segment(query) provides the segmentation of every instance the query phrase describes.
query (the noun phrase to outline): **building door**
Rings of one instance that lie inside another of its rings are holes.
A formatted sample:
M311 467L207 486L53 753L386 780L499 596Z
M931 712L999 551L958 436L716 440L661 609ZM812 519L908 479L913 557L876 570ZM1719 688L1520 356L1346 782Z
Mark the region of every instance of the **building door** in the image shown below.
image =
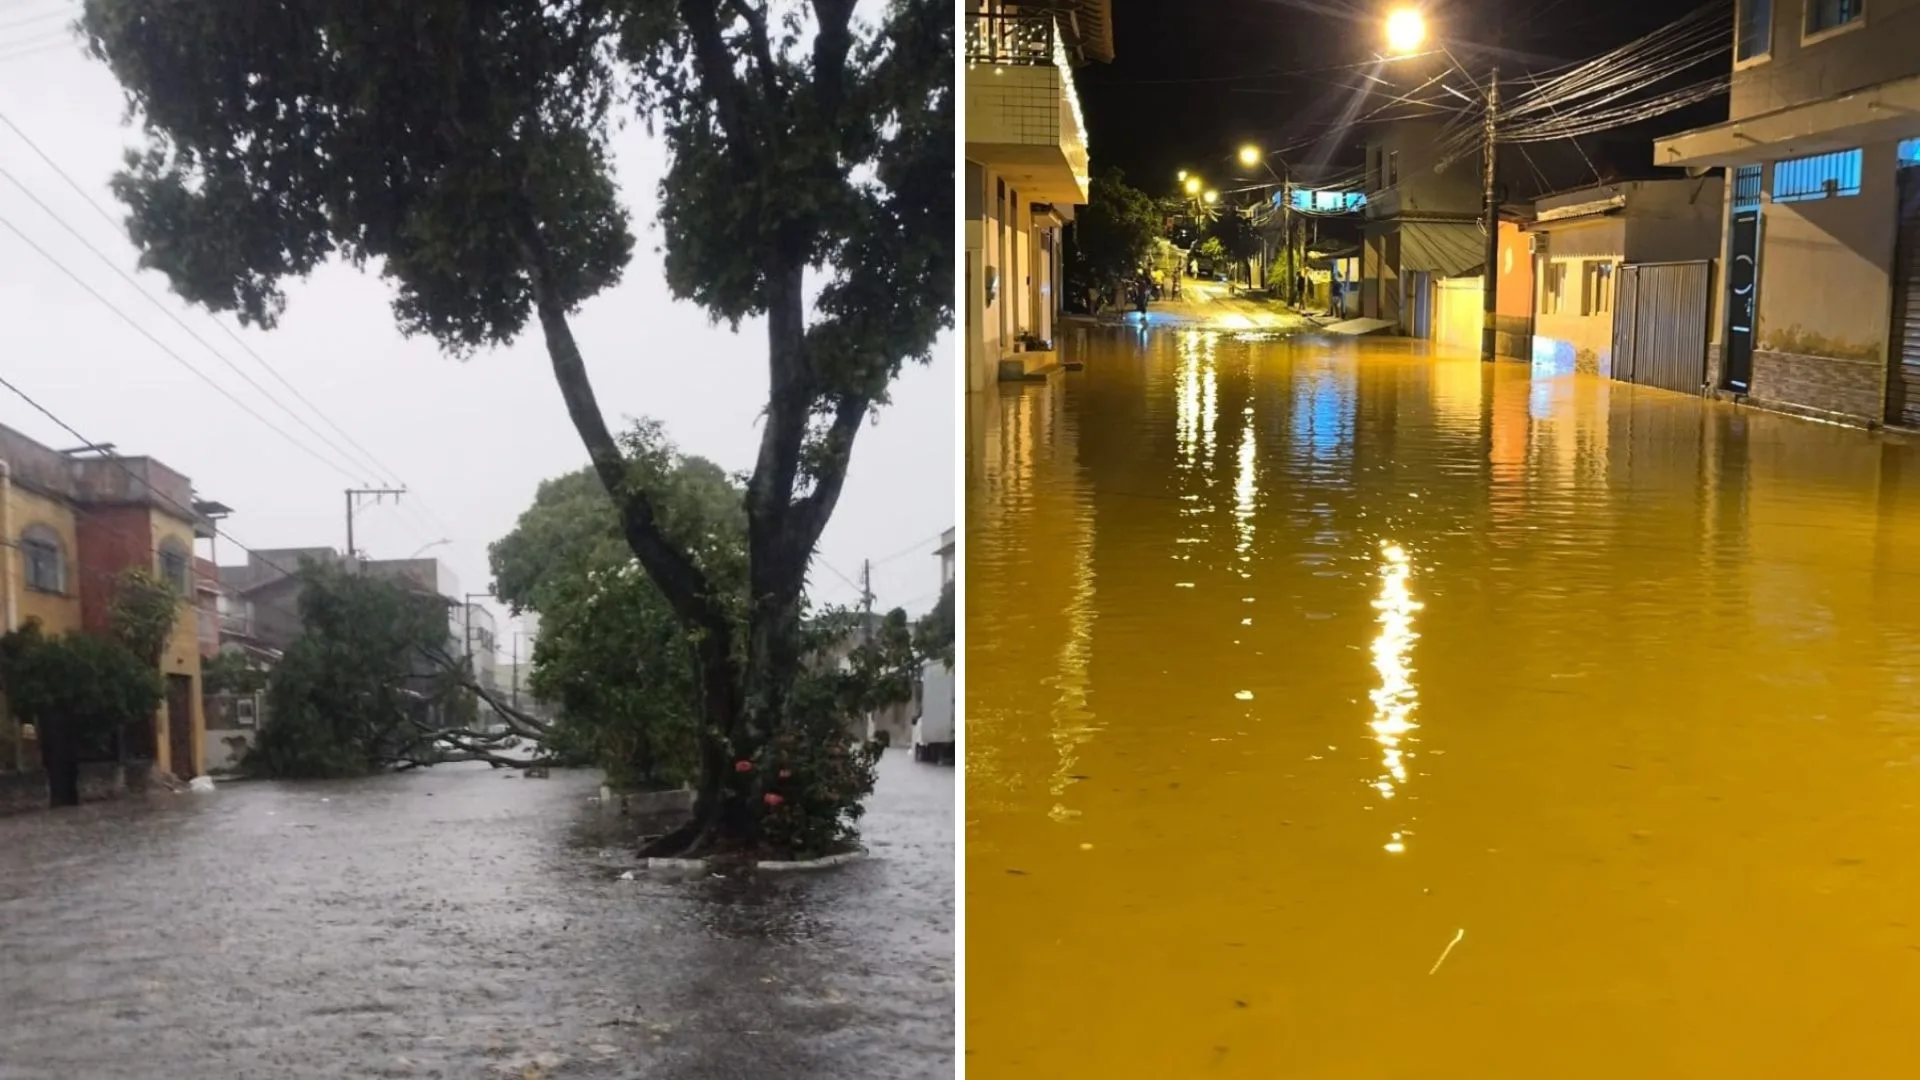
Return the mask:
M1724 388L1744 393L1748 391L1751 375L1754 331L1756 326L1760 211L1756 208L1735 210L1731 220L1727 293L1727 328L1722 380Z
M1920 427L1920 167L1908 166L1898 170L1899 215L1891 300L1891 373L1886 420L1892 424L1908 427Z
M1400 280L1404 294L1402 308L1406 313L1406 332L1409 337L1424 339L1434 337L1432 323L1433 287L1431 271L1421 270L1408 270L1403 272Z
M168 718L168 737L171 771L182 780L190 780L197 774L194 768L192 699L193 695L193 679L189 676L169 674L166 678L166 698Z

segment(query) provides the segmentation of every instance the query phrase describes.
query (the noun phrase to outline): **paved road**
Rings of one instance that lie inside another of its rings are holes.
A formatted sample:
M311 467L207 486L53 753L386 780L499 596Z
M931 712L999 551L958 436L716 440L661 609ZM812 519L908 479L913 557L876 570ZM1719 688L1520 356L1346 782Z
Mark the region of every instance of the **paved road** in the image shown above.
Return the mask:
M529 781L474 765L336 784L232 784L211 795L176 795L0 820L0 1080L265 1077L820 1078L951 1076L953 1065L953 770L913 764L897 750L887 755L865 825L872 860L830 872L752 883L714 878L617 880L631 859L620 819L601 812L586 773Z

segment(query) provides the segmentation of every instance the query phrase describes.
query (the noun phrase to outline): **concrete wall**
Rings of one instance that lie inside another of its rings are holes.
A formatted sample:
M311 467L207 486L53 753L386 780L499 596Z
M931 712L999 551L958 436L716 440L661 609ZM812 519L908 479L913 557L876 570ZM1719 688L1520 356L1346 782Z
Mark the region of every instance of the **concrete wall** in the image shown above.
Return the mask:
M1484 195L1480 159L1477 153L1450 163L1444 171L1435 172L1440 159L1435 147L1442 127L1438 122L1409 120L1387 125L1367 147L1370 170L1367 182L1369 197L1368 218L1382 218L1404 213L1449 213L1472 214L1482 212ZM1397 163L1392 177L1388 176L1387 163Z
M9 510L11 530L10 543L0 556L7 560L9 580L14 589L18 616L22 623L29 619L38 619L46 632L56 634L78 629L81 624L78 551L75 514L67 503L16 482L12 485ZM64 578L61 592L46 592L28 587L24 555L15 540L33 525L50 530L58 538L62 551Z
M1499 272L1496 298L1495 355L1501 359L1530 360L1532 352L1533 314L1535 279L1530 236L1515 222L1501 221L1499 225Z
M1773 32L1768 58L1738 64L1734 73L1730 101L1729 119L1738 119L1920 73L1920 52L1913 45L1920 37L1920 0L1867 0L1863 17L1844 29L1808 41L1803 32L1807 0L1772 0Z
M1724 209L1722 178L1714 176L1682 180L1641 181L1626 186L1625 234L1624 249L1625 261L1637 263L1702 260L1716 258L1720 248Z
M1894 143L1887 142L1864 147L1862 191L1856 196L1776 204L1771 198L1772 168L1763 169L1763 199L1757 328L1751 396L1762 401L1802 406L1864 422L1878 422L1884 413L1890 309L1890 275L1897 215Z

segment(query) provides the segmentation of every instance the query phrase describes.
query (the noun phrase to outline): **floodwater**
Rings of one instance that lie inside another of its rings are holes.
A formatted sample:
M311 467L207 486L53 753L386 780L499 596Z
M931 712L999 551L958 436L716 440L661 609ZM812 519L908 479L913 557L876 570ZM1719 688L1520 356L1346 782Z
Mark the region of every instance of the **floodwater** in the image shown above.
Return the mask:
M913 764L904 751L890 751L864 825L872 859L829 871L745 881L641 872L639 881L618 880L633 860L618 817L598 809L593 775L557 772L546 781L465 765L344 783L236 783L211 794L173 795L0 819L0 1079L405 1077L486 1078L808 1078L952 1076L953 1066L953 770Z
M1605 381L1419 354L1411 344L1192 331L1069 330L1065 347L1086 369L971 403L967 514L967 1064L969 1077L1893 1077L1920 1067L1920 456L1882 437Z

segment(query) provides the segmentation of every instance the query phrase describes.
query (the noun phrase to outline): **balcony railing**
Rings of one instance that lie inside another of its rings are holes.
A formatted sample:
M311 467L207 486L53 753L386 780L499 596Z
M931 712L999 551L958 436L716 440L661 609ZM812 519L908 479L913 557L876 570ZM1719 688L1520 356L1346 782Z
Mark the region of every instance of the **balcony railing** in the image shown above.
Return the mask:
M1054 18L1047 14L980 13L968 16L965 44L967 63L1006 66L1050 66L1056 62L1057 27Z

